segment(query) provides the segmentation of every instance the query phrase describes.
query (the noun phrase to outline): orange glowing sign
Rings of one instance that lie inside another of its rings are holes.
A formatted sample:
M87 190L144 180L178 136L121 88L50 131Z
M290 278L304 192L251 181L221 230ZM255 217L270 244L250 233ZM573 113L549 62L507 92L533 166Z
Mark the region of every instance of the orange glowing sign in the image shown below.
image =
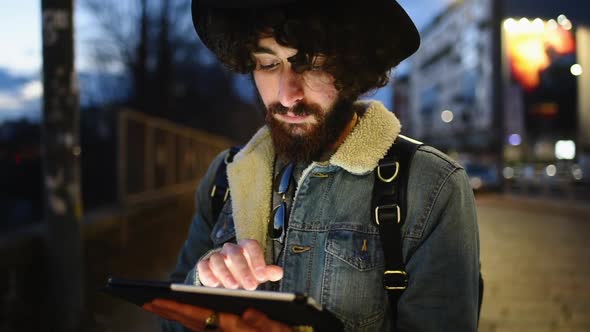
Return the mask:
M571 32L571 22L567 21L563 21L558 24L555 20L545 21L538 19L531 21L524 19L517 21L513 19L509 19L504 22L504 30L507 50L511 71L514 78L528 91L532 90L538 86L540 82L540 74L544 70L551 64L553 57L575 52L575 43L573 35Z

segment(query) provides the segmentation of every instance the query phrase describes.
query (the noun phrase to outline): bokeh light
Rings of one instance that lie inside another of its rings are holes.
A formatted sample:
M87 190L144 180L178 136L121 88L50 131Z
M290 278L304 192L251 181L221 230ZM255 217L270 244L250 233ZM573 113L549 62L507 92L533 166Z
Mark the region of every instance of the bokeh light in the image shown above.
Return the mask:
M518 146L521 144L522 140L520 135L518 134L513 134L509 136L508 140L510 145L514 146Z
M556 175L557 173L557 169L555 165L551 164L546 167L545 171L547 175L547 176L552 177Z
M441 118L443 122L448 123L452 122L454 117L452 111L448 110L444 110L441 114Z
M583 73L583 69L581 65L579 64L575 64L571 66L570 71L574 76L581 76Z

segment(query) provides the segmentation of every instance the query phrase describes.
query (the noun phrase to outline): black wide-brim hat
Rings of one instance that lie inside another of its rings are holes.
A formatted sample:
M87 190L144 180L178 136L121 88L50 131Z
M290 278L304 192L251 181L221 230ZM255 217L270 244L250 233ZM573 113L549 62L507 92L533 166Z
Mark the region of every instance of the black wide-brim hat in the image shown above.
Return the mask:
M327 0L212 0L192 0L192 16L195 29L204 45L219 57L215 41L216 33L209 30L223 31L223 27L234 23L236 16L227 16L232 18L227 18L221 13L228 12L236 13L241 9L271 8L281 6L296 6L302 3L315 5L319 4L326 5L334 4L334 11L337 12L339 7L345 7L348 1ZM398 51L395 55L395 63L399 63L417 51L420 45L420 35L414 23L405 10L394 0L365 0L362 4L363 8L370 9L372 5L379 8L378 13L392 40L395 39ZM383 43L391 42L387 35L383 35ZM356 15L351 15L350 19L354 20Z

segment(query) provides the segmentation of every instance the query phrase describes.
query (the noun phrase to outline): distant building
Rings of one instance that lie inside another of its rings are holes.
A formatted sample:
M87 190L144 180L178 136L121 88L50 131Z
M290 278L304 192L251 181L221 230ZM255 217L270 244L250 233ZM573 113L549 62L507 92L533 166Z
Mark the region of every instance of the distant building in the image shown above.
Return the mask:
M413 122L415 117L412 114L411 104L409 95L410 91L409 78L408 74L404 74L395 78L393 101L393 111L402 124L402 134L414 137L416 136L415 129L416 127Z
M492 59L491 0L472 0L456 2L440 15L422 33L422 46L412 59L412 67L408 79L409 114L405 115L412 120L407 121L408 130L420 139L443 150L480 151L490 146L493 142L492 81ZM404 87L406 78L396 78L394 94L398 94L398 85Z

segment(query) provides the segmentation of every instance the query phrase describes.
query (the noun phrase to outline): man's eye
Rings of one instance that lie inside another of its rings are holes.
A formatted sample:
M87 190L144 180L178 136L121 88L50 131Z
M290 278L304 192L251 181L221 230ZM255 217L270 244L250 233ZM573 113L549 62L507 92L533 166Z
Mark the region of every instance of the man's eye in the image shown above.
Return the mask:
M259 64L259 68L260 70L264 70L266 71L271 70L278 66L278 63L271 63L269 64Z

